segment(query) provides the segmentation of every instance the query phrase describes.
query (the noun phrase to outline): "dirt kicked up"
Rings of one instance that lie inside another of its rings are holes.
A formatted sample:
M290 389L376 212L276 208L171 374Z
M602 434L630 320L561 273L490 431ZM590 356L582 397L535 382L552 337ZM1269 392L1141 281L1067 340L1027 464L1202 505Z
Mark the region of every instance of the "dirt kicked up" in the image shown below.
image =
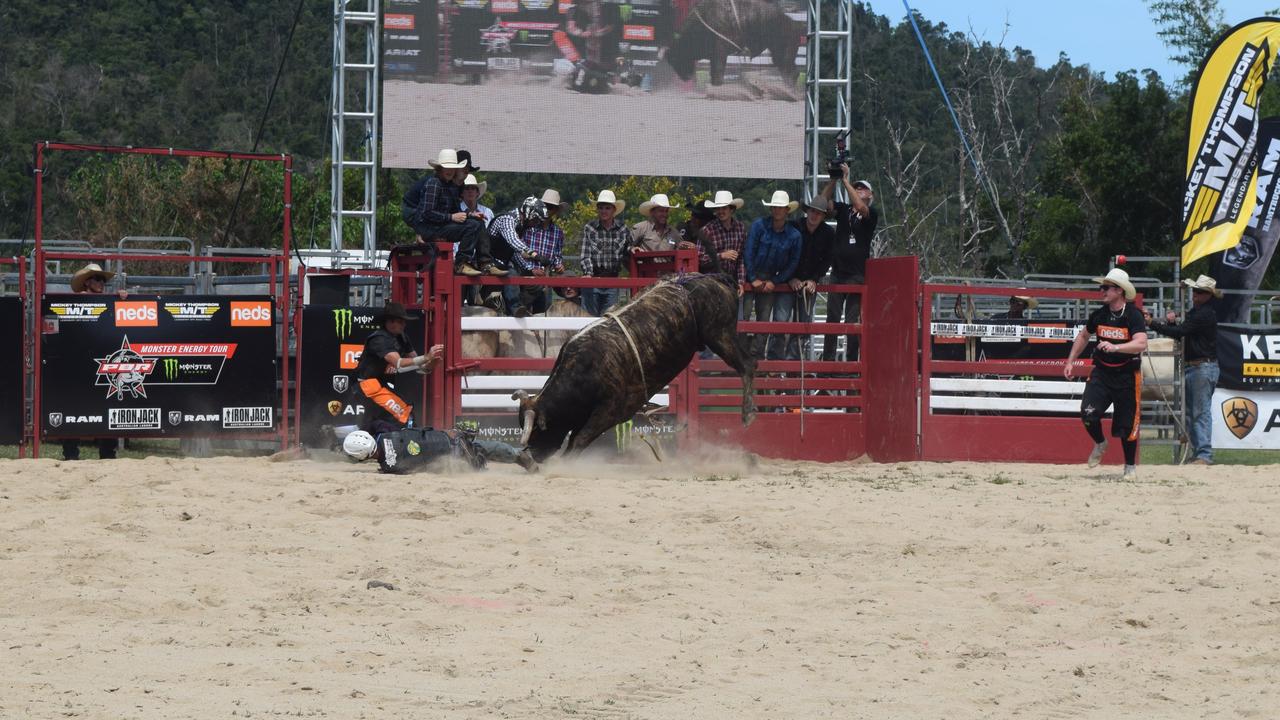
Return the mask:
M1143 468L1138 482L1118 482L1115 469L1014 465L746 463L721 459L638 465L550 464L540 476L502 465L480 474L385 476L345 462L243 460L0 461L0 718L560 718L703 718L1268 717L1280 703L1280 477L1269 467Z

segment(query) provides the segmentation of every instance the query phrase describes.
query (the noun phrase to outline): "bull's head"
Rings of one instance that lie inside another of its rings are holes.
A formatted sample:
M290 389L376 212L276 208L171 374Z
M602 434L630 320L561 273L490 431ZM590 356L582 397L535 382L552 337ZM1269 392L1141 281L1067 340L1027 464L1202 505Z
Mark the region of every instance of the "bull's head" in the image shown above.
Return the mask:
M572 428L565 422L565 418L548 417L547 407L540 407L539 395L531 395L523 390L517 390L511 397L519 402L518 418L522 429L521 443L536 461L543 462L560 450Z
M518 417L522 430L520 445L527 447L532 437L537 416L536 402L536 395L530 396L528 392L522 389L514 392L511 397L519 402Z

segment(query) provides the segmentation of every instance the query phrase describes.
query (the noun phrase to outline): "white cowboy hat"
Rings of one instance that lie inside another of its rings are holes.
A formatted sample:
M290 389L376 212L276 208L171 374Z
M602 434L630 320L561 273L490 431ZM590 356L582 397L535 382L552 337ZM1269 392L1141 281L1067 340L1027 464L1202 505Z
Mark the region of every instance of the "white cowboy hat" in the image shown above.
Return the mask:
M97 263L90 263L83 268L75 273L72 278L70 283L72 291L78 293L84 291L85 285L90 278L97 277L101 277L105 283L114 277L115 273L103 270Z
M861 179L856 181L851 184L855 187L860 185L866 187L866 189L874 194L874 191L871 184L866 179Z
M612 190L602 190L598 195L596 202L598 204L611 204L615 206L616 214L621 214L626 206L626 202L617 198Z
M487 189L487 182L478 181L474 174L468 174L465 179L463 185L464 187L471 186L476 186L479 190L479 197L483 197Z
M780 190L774 192L770 201L762 201L763 205L769 207L786 207L789 212L796 210L799 206L799 202L791 200L788 193L785 191Z
M427 161L433 168L448 168L453 169L464 168L469 164L465 161L459 161L455 150L446 148L439 151L437 159Z
M1028 309L1036 309L1039 303L1036 298L1029 296L1021 296L1015 295L1010 298L1022 302Z
M732 205L735 208L740 208L744 205L744 200L740 198L734 198L730 191L721 190L717 190L712 198L704 202L706 208L715 209Z
M1194 290L1202 290L1212 293L1215 298L1223 298L1223 292L1216 288L1216 279L1205 275L1200 275L1196 280L1184 279L1183 284Z
M562 204L560 195L558 191L553 189L546 189L540 198L543 203L547 205L553 205L558 207Z
M1120 288L1123 290L1126 300L1131 300L1135 298L1136 294L1136 289L1130 280L1127 272L1119 268L1113 268L1103 277L1095 277L1092 281L1102 284L1112 285Z
M649 217L651 210L655 208L664 208L671 209L681 207L677 204L671 204L667 195L659 193L652 196L649 200L644 202L639 206L638 211L642 216Z

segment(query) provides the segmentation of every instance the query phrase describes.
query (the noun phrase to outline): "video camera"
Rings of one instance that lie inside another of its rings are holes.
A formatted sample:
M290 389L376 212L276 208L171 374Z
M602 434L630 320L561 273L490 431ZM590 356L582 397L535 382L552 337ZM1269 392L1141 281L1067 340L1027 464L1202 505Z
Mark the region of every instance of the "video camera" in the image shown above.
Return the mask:
M836 149L835 153L828 166L828 175L833 179L839 180L843 178L842 164L847 164L851 158L847 150L846 140L850 132L849 128L841 131L835 136Z

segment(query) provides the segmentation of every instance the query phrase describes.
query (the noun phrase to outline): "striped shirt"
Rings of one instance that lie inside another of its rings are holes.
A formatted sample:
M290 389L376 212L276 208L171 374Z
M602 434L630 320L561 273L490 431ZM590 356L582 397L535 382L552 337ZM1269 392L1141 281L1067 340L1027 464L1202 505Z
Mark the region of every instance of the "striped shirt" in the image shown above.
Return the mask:
M723 271L726 275L740 283L745 281L743 261L743 252L747 234L746 225L732 217L726 227L718 218L705 224L700 232L710 241L716 255L728 250L735 250L739 255L733 262L720 257L719 261ZM707 253L706 244L699 243L699 265L713 264L713 260Z
M523 271L528 271L538 267L549 269L559 268L563 264L562 255L565 239L563 231L552 222L546 226L537 226L528 228L524 231L522 239L524 245L538 255L535 259L529 259L518 253L512 256L516 263Z
M460 188L450 182L444 182L438 175L428 178L423 190L423 194L415 218L415 225L444 225L452 222L451 215L456 212L460 201Z
M631 239L630 233L624 224L615 221L610 229L602 228L599 219L588 222L584 225L581 232L581 254L582 274L587 275L615 277L621 272L622 258Z

